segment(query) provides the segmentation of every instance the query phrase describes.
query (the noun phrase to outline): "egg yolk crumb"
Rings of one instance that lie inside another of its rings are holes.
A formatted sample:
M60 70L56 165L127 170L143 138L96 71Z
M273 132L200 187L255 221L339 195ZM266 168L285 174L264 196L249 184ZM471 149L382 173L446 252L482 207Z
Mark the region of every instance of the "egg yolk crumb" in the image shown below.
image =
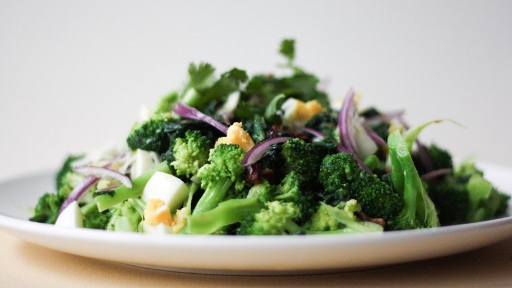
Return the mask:
M170 212L169 208L166 206L164 201L160 199L151 199L146 203L146 207L144 213L144 219L147 224L151 226L156 226L161 223L167 226L171 226L173 223L173 219Z
M225 137L221 137L216 141L215 146L216 147L221 144L236 144L240 146L244 152L250 151L249 150L256 145L253 140L249 134L242 128L242 123L237 122L228 127L227 134Z

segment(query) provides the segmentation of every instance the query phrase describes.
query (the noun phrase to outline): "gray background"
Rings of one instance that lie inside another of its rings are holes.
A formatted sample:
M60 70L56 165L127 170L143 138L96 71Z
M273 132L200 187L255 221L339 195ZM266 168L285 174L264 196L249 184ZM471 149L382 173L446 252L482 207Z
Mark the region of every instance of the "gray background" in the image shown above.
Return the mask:
M443 124L428 128L420 137L426 142L432 141L450 150L456 157L473 156L476 160L512 166L510 97L512 90L512 1L188 1L0 1L0 180L57 167L67 154L89 151L110 141L122 143L139 113L142 104L154 105L161 96L179 87L186 77L186 70L190 62L209 61L221 72L236 66L252 74L272 72L281 60L277 53L278 44L284 37L295 38L297 43L297 64L325 80L331 97L343 97L350 87L362 94L361 107L374 105L384 110L406 109L406 118L411 124L439 118L450 118L463 124L466 128L450 124Z

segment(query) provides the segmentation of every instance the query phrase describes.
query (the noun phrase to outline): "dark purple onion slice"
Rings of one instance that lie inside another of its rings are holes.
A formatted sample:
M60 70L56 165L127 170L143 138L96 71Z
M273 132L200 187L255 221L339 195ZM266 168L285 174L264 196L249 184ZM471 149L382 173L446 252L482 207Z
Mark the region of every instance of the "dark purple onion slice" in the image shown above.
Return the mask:
M303 127L299 128L303 131L313 135L314 136L321 139L325 139L327 136L319 131L311 128L305 127Z
M72 170L75 172L87 176L93 176L99 178L109 178L116 179L129 188L132 188L132 183L129 177L119 172L105 167L87 166L76 168Z
M227 134L228 127L222 124L211 117L207 115L192 107L186 105L180 102L179 102L174 106L173 111L180 116L186 118L202 121L212 126L220 131L225 134Z
M432 171L422 175L421 178L421 179L425 181L434 179L440 176L450 174L452 171L453 170L449 168L446 168L442 169L434 170Z
M363 122L363 127L368 136L377 144L382 146L386 146L387 144L385 140L381 138L378 134L366 125Z
M262 141L257 144L248 151L242 161L242 166L247 166L255 163L267 154L271 145L285 142L293 137L276 137L278 138L273 138Z
M79 198L97 182L100 178L93 176L87 176L83 182L82 182L74 188L64 202L59 210L58 215L74 201L78 201Z
M355 137L354 118L355 106L354 99L355 95L354 90L350 89L342 104L341 108L339 113L338 122L341 144L352 154L357 155L357 151L355 141Z

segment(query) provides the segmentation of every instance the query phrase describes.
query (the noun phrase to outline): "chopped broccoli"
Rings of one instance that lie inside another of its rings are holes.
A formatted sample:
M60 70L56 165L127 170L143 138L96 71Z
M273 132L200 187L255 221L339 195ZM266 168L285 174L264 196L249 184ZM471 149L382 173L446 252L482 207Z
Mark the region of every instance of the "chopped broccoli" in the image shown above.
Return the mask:
M338 193L348 191L349 187L349 183L356 181L360 176L362 170L352 154L344 153L339 153L335 154L329 155L323 159L320 167L318 180L323 186L325 190L324 198L326 200L331 197L334 193ZM349 199L342 199L345 197L335 197L341 201L345 201ZM333 199L329 203L337 200Z
M153 151L160 154L165 152L169 149L170 141L169 136L165 129L167 125L171 120L168 114L160 114L143 122L135 124L132 129L126 140L128 147L132 150L140 149L147 151Z
M319 168L323 158L327 155L329 151L325 149L325 147L306 142L304 140L297 138L293 138L283 143L282 148L282 154L285 159L284 168L288 172L294 171L301 177L301 181L306 182L315 182L318 177Z
M200 168L197 175L201 182L201 186L205 191L197 203L192 213L195 215L205 212L216 207L221 201L225 200L228 191L233 184L236 191L242 191L245 184L243 176L244 176L245 168L241 164L245 154L241 147L235 144L219 144L210 155L209 162Z
M59 170L56 175L55 181L56 189L58 192L60 190L62 185L63 185L68 181L64 180L64 179L69 172L72 172L72 168L73 164L74 163L84 158L84 155L71 155L67 157Z
M177 176L184 175L190 178L198 173L199 168L206 164L208 161L210 150L213 146L211 141L206 137L202 135L200 131L196 130L188 130L185 134L185 138L177 138L174 143L173 151L174 159L176 159L169 164L174 167Z
M53 193L46 193L41 197L40 197L34 209L34 215L28 220L35 222L46 223L51 224L55 224L60 208L64 202L64 198L60 197Z
M84 155L70 155L65 160L56 175L55 180L55 184L57 193L46 193L41 197L39 199L34 209L34 215L28 220L36 222L54 224L57 218L60 208L73 189L85 179L85 176L73 172L72 168L74 163L84 158Z
M112 215L109 221L106 226L106 230L115 231L135 232L139 232L139 225L143 219L145 204L139 197L134 197L126 200L109 209Z
M293 203L298 210L298 211L293 220L295 222L299 225L303 225L315 211L319 203L316 198L316 194L311 185L302 181L300 176L294 171L293 171L287 175L276 188L275 196L275 200L284 202Z
M325 190L321 195L326 203L335 206L350 199L356 199L366 214L373 218L382 218L386 220L393 218L401 211L403 204L403 198L386 182L381 180L375 174L371 174L360 167L352 154L345 153L341 152L336 154L329 155L324 158L319 173L319 182L324 186Z
M299 234L304 234L304 230L292 220L298 216L299 210L292 202L272 201L265 203L265 207L258 212L250 214L243 220L241 222L240 226L237 230L237 235L276 235Z
M403 195L404 205L398 216L386 222L390 230L400 230L426 228L436 227L440 225L435 206L426 191L416 169L407 145L400 133L397 129L388 138L388 144L390 152L391 166L391 176L392 182L397 192Z
M439 220L441 225L450 225L475 222L496 218L504 214L508 206L508 201L511 197L503 193L498 190L488 181L483 176L483 172L476 167L474 163L468 161L463 163L459 166L450 174L437 181L428 181L427 190L438 211Z
M422 175L426 174L426 173L441 169L453 169L454 167L451 154L447 151L434 144L429 145L431 146L426 147L420 144L419 149L413 152L412 155L414 162L419 174ZM423 151L427 153L423 153L422 154L420 150L425 150Z
M187 219L187 223L184 229L179 233L188 234L213 234L211 233L223 234L218 232L219 230L226 231L224 227L240 222L248 216L261 210L264 206L262 202L256 197L252 197L250 198L225 200L221 202L214 208L200 214L190 215Z
M65 199L67 198L75 187L84 181L86 177L83 175L76 173L72 171L70 171L64 175L61 179L60 183L59 188L57 191L57 195L62 198ZM91 187L92 190L95 187Z
M105 230L111 218L112 214L110 210L106 210L102 212L99 211L97 206L95 202L90 202L81 207L80 208L82 212L83 216L83 227L86 228L97 229L101 229Z
M352 199L336 207L331 206L322 202L317 211L311 218L309 222L304 226L307 230L307 234L320 234L331 233L336 234L362 232L382 232L383 228L382 226L372 222L362 221L354 214L361 211L361 207L357 203L357 201Z
M274 191L275 187L268 182L267 180L263 180L263 182L252 186L249 190L248 193L247 198L256 197L262 202L265 203L273 199L274 195Z

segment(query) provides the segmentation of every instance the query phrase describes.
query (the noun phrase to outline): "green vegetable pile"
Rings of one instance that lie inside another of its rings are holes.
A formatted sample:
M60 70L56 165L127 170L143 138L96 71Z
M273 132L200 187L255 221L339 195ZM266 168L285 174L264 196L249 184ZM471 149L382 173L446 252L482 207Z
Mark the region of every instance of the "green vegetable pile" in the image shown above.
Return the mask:
M295 40L287 39L282 41L279 52L284 58L285 76L265 75L248 76L246 71L235 68L217 76L214 67L207 63L189 64L188 80L182 88L162 98L152 111L129 131L125 146L100 153L69 156L56 176L56 193L45 193L35 206L31 221L54 224L67 217L74 227L150 233L250 235L335 234L429 228L482 221L504 216L508 207L509 196L495 188L473 162L467 161L455 166L449 152L434 144L420 143L418 136L425 127L442 121L437 120L410 127L399 114L384 113L376 108L359 109L358 95L350 90L340 107L335 107L326 93L320 90L318 78L295 65ZM154 186L151 181L164 184ZM65 213L74 207L74 213Z

